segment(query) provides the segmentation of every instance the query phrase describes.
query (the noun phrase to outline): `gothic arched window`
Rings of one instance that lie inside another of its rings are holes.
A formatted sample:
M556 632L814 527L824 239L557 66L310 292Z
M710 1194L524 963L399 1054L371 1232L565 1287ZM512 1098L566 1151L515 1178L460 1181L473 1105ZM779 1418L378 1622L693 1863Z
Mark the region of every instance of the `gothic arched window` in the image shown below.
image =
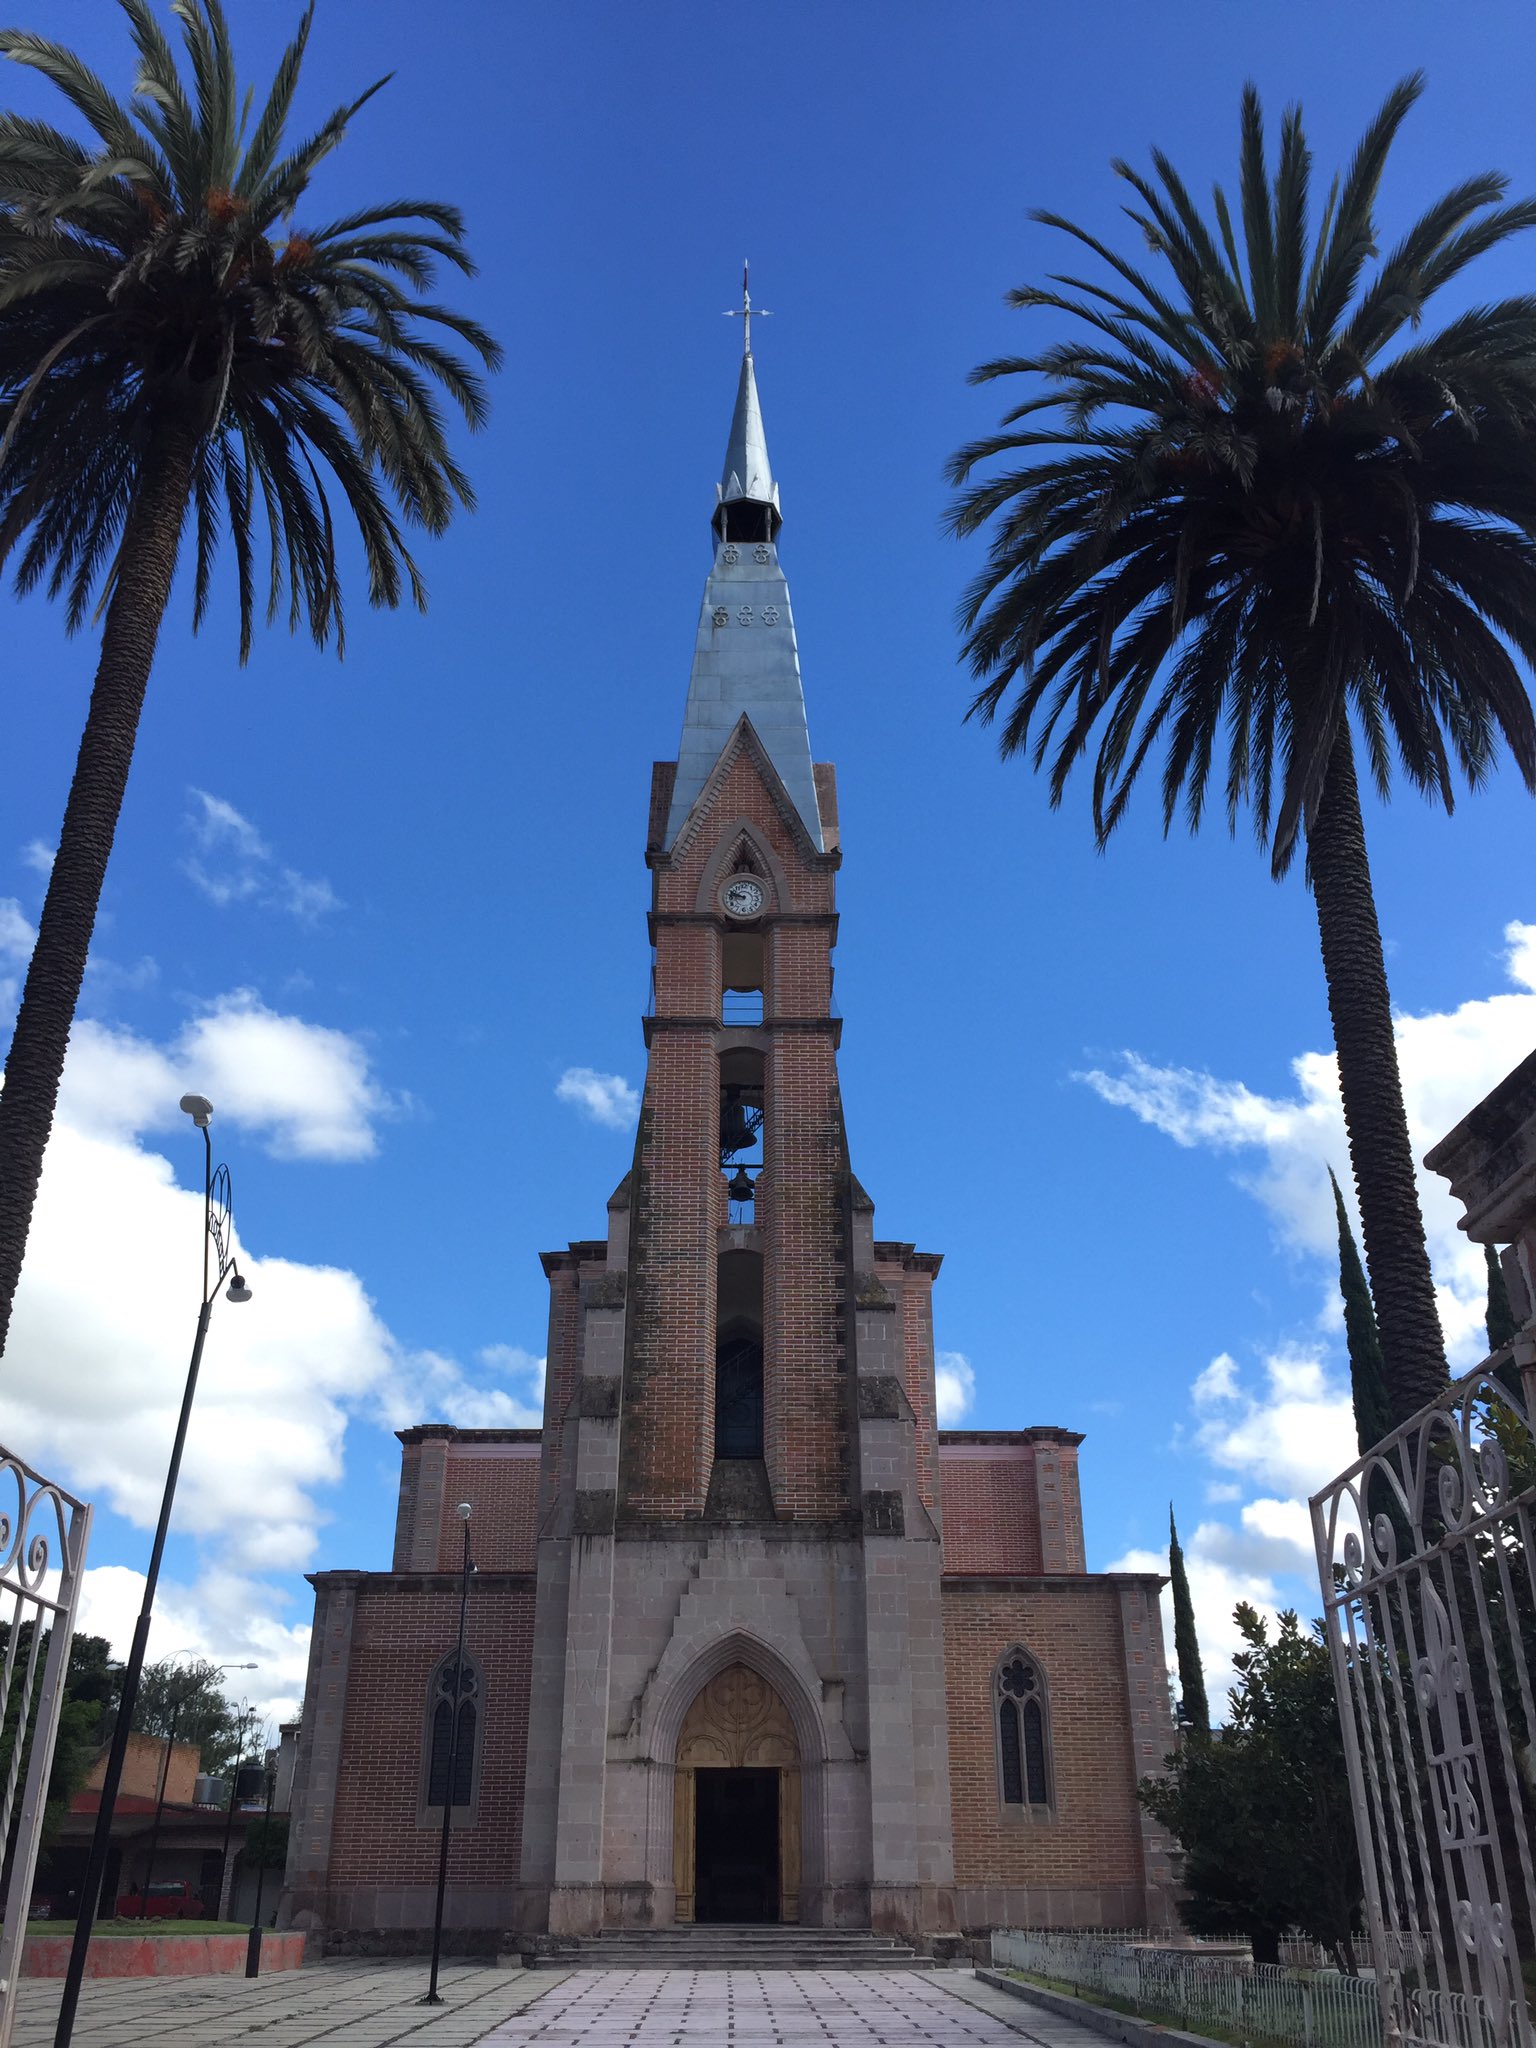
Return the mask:
M453 1783L452 1804L455 1809L472 1807L475 1795L482 1706L480 1675L474 1660L466 1654L460 1667L456 1653L451 1653L437 1666L429 1690L427 1709L424 1806L440 1810L447 1794L451 1758ZM453 1745L455 1711L457 1716L457 1749Z
M1017 1646L1004 1654L997 1667L994 1692L1000 1786L1003 1806L1019 1808L1047 1807L1052 1803L1048 1709L1044 1678L1037 1661L1027 1652Z

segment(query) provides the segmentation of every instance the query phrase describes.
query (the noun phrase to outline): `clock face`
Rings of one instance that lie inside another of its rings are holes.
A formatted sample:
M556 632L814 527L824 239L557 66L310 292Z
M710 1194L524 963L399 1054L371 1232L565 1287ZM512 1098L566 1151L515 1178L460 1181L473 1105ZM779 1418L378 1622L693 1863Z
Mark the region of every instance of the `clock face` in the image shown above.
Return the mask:
M721 895L721 900L727 912L736 917L745 918L757 915L764 906L765 893L760 883L749 877L738 876L728 883Z

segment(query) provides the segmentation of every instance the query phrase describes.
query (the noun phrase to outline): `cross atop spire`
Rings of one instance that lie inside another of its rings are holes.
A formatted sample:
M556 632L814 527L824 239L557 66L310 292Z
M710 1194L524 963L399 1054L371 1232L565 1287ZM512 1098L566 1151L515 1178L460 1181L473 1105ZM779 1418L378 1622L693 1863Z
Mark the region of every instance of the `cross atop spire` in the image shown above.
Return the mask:
M751 357L751 324L753 313L749 287L749 261L744 259L741 308L728 309L724 317L741 317L743 321L743 357ZM771 309L758 309L758 318L773 317Z
M726 317L742 317L744 345L737 396L719 490L719 501L713 522L719 538L770 542L775 539L781 522L777 489L769 463L750 338L752 314L748 265L743 263L742 308L732 310ZM759 309L759 317L771 317L766 309ZM742 508L734 514L729 509L733 505Z

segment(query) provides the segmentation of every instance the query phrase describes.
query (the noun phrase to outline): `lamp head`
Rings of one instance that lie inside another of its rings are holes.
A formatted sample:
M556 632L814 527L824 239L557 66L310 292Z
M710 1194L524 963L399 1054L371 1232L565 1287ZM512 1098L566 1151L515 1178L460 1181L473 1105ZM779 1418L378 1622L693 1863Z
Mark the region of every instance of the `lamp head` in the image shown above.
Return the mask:
M237 1269L233 1269L229 1285L226 1291L226 1298L233 1303L246 1303L252 1298L252 1291Z
M182 1095L179 1105L182 1111L190 1116L197 1127L207 1129L213 1113L213 1105L204 1095L192 1093Z
M472 1516L472 1504L462 1501L458 1506L456 1512L461 1521L467 1523Z

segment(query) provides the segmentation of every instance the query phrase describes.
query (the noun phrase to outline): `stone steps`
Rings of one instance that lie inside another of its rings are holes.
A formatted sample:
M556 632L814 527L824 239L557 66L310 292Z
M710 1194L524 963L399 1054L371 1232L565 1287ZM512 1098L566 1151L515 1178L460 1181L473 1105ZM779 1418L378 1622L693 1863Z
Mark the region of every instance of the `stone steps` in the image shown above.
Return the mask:
M894 1938L867 1930L776 1925L703 1925L650 1929L607 1929L598 1935L542 1942L531 1967L550 1969L592 1968L740 1970L850 1970L931 1969L934 1961Z

